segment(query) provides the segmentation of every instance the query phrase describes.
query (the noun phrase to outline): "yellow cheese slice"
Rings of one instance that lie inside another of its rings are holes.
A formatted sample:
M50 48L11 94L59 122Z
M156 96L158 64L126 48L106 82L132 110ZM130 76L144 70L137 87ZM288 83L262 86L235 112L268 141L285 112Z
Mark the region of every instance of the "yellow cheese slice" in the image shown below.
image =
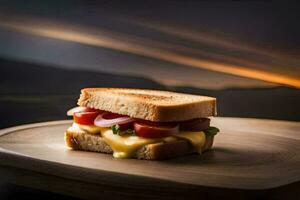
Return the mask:
M99 134L100 136L101 131L105 129L104 128L91 125L84 125L73 122L72 129L76 131L83 131L87 132L91 134Z
M137 150L142 147L148 144L151 144L163 141L163 139L152 139L144 138L136 136L120 136L116 134L113 134L112 130L107 130L101 133L101 134L105 142L112 148L114 152L113 156L117 158L128 158L132 157Z
M197 151L200 155L201 154L204 146L205 146L206 138L205 133L202 131L194 132L190 132L184 131L176 134L174 134L174 136L188 140L193 146Z

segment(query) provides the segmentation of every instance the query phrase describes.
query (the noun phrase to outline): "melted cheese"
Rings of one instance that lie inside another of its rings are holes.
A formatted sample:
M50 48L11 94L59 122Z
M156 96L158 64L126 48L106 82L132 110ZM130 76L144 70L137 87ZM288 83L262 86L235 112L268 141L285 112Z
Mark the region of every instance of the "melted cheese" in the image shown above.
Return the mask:
M174 136L188 140L193 146L197 151L200 155L201 154L204 146L205 146L206 138L205 133L203 131L193 132L189 132L183 131L185 132L180 132L176 134L174 134Z
M108 130L101 133L101 134L105 142L110 145L114 152L113 156L117 158L128 158L132 157L135 152L140 148L148 144L151 144L163 141L163 139L153 139L143 138L136 136L121 136L114 134L113 134L112 130Z
M82 131L87 132L91 134L100 134L101 132L104 128L91 125L84 125L78 124L74 122L73 121L72 129L76 131Z
M88 132L92 134L97 134L101 132L101 135L106 143L114 150L113 156L116 158L129 158L133 156L137 150L148 144L152 144L162 142L168 142L177 140L177 138L188 140L193 146L197 151L199 153L201 153L203 148L205 144L205 140L206 140L204 132L200 131L201 132L181 132L168 137L154 139L138 137L139 136L121 136L114 134L111 129L94 126L82 125L75 123L73 123L72 129L79 131L83 131Z

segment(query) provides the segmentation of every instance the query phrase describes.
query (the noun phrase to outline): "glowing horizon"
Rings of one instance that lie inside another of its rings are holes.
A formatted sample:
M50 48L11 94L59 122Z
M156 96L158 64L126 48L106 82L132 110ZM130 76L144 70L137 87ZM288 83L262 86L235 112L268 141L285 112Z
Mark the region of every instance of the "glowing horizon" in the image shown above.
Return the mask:
M299 78L286 75L261 69L255 69L239 64L230 64L228 63L200 58L195 56L185 55L172 50L171 46L165 45L158 42L142 38L134 37L130 35L116 33L98 28L97 29L93 29L86 27L65 25L61 23L57 25L47 21L29 20L20 19L16 20L17 19L4 20L0 19L0 26L4 28L11 29L20 32L33 35L51 38L83 44L111 49L143 56L178 64L229 74L259 80L300 88L300 76ZM176 49L176 45L174 45L174 49Z

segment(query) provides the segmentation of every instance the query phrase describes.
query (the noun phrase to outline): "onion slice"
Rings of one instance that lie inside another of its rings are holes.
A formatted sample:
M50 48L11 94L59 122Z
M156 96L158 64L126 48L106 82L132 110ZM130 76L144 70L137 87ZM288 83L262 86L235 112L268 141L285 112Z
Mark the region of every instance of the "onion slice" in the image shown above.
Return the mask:
M119 125L129 123L135 121L135 119L128 116L124 116L120 115L120 117L118 117L110 119L105 119L105 115L109 114L111 113L105 112L100 114L99 114L94 121L94 125L100 127L110 127L114 125Z
M71 109L67 111L67 116L74 116L72 115L76 112L81 112L86 110L86 107L73 107L75 108L71 108Z

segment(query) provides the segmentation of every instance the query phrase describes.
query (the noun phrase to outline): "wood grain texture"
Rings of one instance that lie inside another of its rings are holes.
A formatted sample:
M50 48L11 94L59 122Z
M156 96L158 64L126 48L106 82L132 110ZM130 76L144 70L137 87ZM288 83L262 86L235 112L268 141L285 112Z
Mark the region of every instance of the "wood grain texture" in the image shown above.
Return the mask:
M63 138L65 129L70 125L72 121L56 121L27 125L0 130L0 166L20 169L50 176L54 176L78 182L98 185L100 184L106 187L127 188L126 192L138 191L147 188L151 194L160 191L176 192L193 190L194 192L203 187L255 190L265 190L300 182L300 123L283 121L233 118L213 118L212 124L220 128L221 132L215 139L214 149L202 155L192 155L166 161L149 161L130 159L126 160L113 158L109 155L97 153L74 151L66 149ZM149 190L149 186L157 186Z

